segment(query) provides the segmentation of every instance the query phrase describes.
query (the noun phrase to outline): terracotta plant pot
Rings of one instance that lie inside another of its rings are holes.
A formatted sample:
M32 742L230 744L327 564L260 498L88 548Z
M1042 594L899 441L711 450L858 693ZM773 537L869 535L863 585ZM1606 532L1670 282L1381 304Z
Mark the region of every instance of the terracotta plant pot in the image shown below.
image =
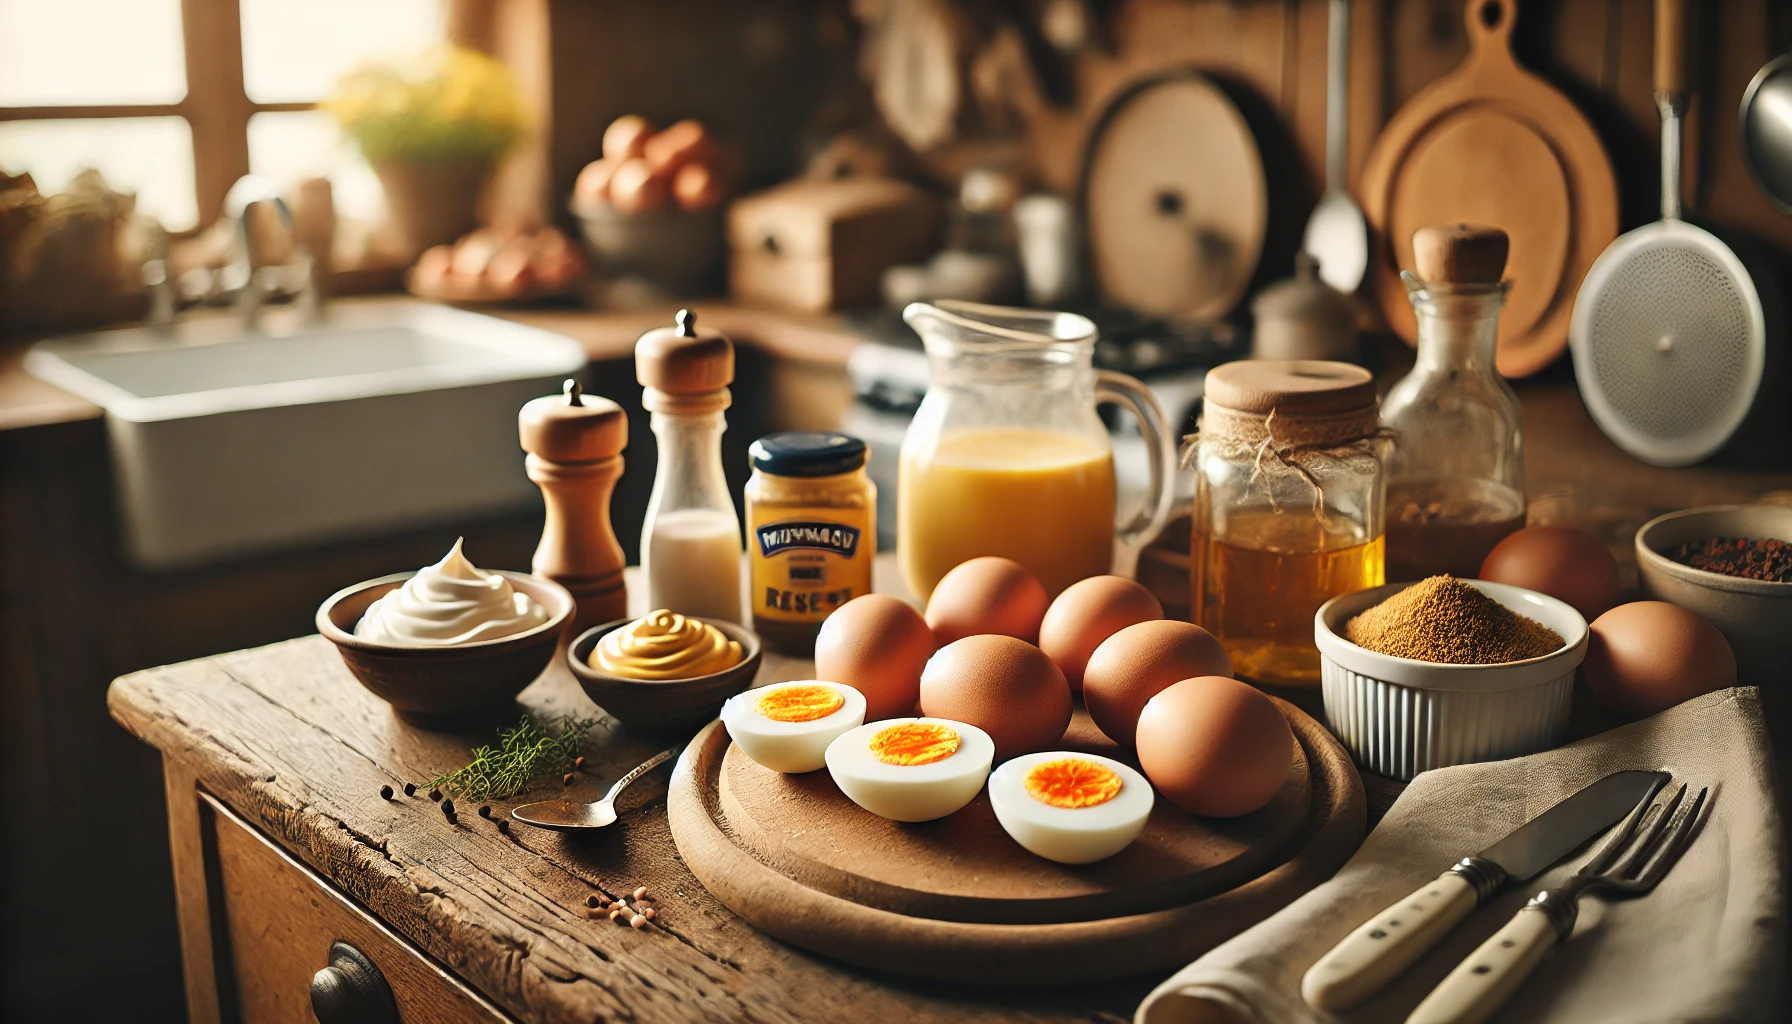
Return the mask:
M371 164L385 191L389 218L403 239L406 251L413 257L433 245L451 243L477 227L477 208L480 194L495 165L488 159L470 159L437 161L386 159Z

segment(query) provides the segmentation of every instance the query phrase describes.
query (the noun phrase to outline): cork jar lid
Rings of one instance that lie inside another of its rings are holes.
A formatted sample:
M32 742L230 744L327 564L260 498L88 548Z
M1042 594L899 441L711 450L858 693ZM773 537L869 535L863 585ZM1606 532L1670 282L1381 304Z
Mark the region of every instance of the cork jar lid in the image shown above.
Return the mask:
M697 328L695 311L680 309L676 316L676 327L652 329L641 336L635 347L637 380L646 390L642 404L650 411L684 413L710 412L726 408L729 403L728 387L734 376L734 349L729 339L714 330Z
M1266 416L1273 411L1279 416L1337 416L1375 409L1376 393L1372 375L1367 370L1348 363L1312 360L1246 360L1227 363L1208 371L1204 393L1206 404L1256 416Z
M579 462L600 460L620 455L627 442L627 417L620 404L600 396L586 396L577 380L567 379L561 395L537 398L526 403L519 412L518 420L521 448L549 462Z
M1503 229L1460 223L1422 227L1415 231L1412 240L1415 269L1419 278L1428 284L1471 285L1495 285L1500 283L1509 254L1509 237Z

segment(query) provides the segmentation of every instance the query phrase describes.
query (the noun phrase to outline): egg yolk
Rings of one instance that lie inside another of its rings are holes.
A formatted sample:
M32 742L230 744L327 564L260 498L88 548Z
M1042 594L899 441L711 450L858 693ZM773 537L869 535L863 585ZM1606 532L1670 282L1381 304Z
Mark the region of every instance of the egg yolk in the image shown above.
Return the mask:
M1108 802L1120 793L1123 781L1118 773L1096 762L1078 758L1062 758L1037 764L1027 772L1024 778L1025 789L1033 798L1050 806L1073 809L1088 808Z
M840 709L845 703L844 697L832 687L809 684L773 689L759 696L755 705L759 714L772 720L784 722L807 722L827 717Z
M959 734L948 726L932 723L910 722L890 726L875 733L869 743L870 752L882 763L901 766L918 766L940 761L956 753L961 743Z

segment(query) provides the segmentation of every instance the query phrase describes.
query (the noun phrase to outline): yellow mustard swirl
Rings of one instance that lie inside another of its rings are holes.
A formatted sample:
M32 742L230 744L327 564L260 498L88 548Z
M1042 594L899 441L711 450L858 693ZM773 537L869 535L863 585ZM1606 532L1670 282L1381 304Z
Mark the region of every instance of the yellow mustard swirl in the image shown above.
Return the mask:
M645 680L670 680L689 679L711 674L738 665L742 659L741 645L710 624L661 608L605 635L590 656L589 663L594 669L617 677Z

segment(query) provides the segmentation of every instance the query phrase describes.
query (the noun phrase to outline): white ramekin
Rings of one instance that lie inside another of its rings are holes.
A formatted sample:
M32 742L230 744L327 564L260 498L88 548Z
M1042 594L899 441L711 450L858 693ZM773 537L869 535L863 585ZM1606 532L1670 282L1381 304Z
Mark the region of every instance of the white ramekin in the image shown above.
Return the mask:
M1342 636L1347 620L1413 584L1397 583L1336 597L1322 605L1315 617L1315 639L1321 655L1323 699L1330 730L1349 748L1361 768L1404 781L1432 768L1520 756L1557 745L1567 731L1574 675L1585 656L1589 632L1585 619L1566 602L1520 587L1477 580L1463 580L1501 604L1554 630L1566 641L1561 649L1537 658L1497 665L1452 665L1388 656L1359 647Z

